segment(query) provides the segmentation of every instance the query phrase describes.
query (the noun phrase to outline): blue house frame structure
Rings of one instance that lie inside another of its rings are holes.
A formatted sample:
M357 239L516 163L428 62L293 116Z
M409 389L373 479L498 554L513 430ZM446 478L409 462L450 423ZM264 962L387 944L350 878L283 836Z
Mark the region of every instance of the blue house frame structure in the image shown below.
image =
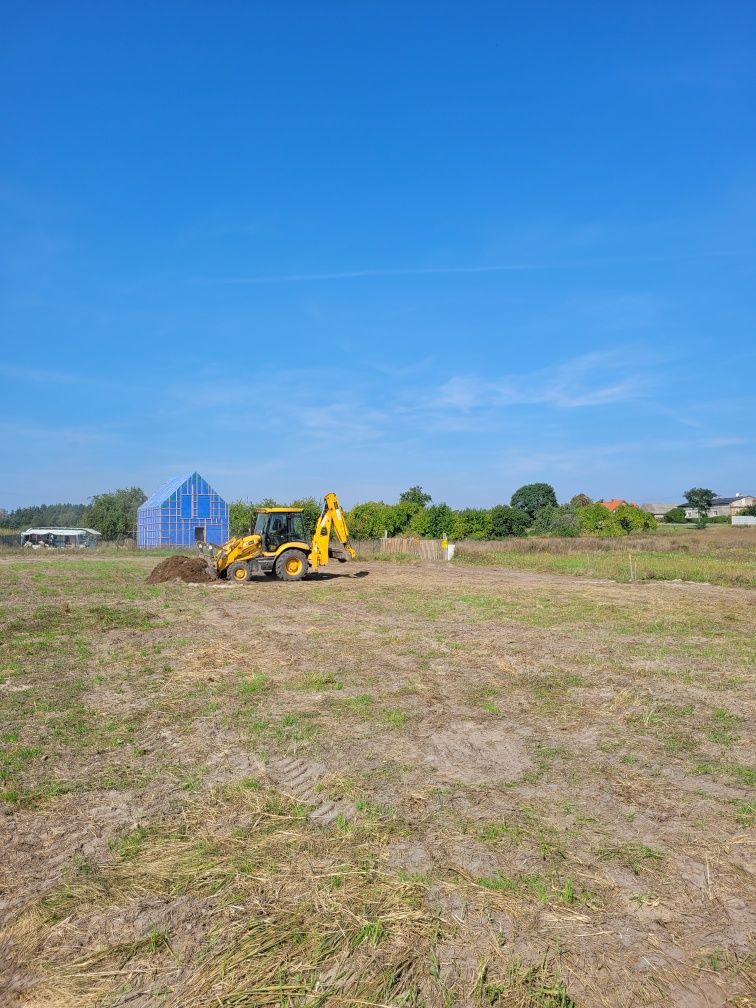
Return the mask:
M228 505L198 472L192 472L174 478L166 482L139 507L137 518L137 542L140 547L168 545L181 545L188 546L204 542L221 545L228 540L229 532Z

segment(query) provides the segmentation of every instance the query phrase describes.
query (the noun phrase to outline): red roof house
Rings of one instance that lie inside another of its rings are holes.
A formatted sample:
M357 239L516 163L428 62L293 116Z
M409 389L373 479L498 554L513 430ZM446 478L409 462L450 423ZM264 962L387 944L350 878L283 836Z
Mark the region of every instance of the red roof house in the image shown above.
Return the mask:
M609 510L613 512L619 507L624 504L631 503L624 500L615 498L608 501L601 501L602 504ZM637 503L632 505L633 506L638 507Z

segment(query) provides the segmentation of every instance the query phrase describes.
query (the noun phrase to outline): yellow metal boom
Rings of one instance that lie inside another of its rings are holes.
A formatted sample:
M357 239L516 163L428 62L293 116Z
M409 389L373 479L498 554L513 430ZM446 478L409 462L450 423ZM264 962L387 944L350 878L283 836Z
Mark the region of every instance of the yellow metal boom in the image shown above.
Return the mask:
M319 566L327 564L329 557L329 545L331 530L335 532L344 549L351 559L355 559L357 555L349 540L349 533L344 514L335 493L329 491L324 498L324 505L313 536L312 548L308 556L308 560L312 570L317 570Z

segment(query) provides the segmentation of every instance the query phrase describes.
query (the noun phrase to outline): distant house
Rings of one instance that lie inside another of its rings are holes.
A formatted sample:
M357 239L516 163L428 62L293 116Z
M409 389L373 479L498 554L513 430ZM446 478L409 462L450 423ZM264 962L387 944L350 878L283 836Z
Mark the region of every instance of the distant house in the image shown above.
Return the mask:
M670 511L677 507L678 505L674 503L651 502L642 504L641 509L653 515L657 519L662 519Z
M756 498L752 495L746 495L738 493L733 497L715 497L707 513L706 517L731 517L738 514L748 507L756 505ZM699 517L697 509L686 506L685 511L687 518L696 519Z
M64 527L35 527L27 529L22 535L24 547L33 548L51 548L71 546L76 547L92 547L96 546L101 535L98 531L88 528Z
M612 499L608 501L603 501L597 502L602 504L610 511L615 511L622 505L632 503L622 499ZM638 507L638 505L633 503L632 506Z
M750 495L740 495L740 493L730 505L731 515L736 515L746 508L748 508L756 506L756 496Z
M139 507L137 515L137 540L139 546L182 545L191 545L202 543L221 545L227 541L229 536L228 504L196 471L175 477L165 483Z

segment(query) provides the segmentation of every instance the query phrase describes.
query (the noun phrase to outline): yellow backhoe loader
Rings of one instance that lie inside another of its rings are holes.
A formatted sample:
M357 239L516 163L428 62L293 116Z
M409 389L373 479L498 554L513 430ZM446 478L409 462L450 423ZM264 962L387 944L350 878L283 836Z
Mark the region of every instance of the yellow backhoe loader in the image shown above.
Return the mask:
M212 561L218 576L237 583L247 582L254 574L266 574L287 581L297 581L327 564L331 557L343 562L356 558L356 552L349 541L349 534L344 515L335 493L327 493L324 498L324 506L317 523L311 544L308 540L302 508L264 507L258 508L253 532L249 535L231 538L213 556ZM330 543L332 529L340 542L340 547Z

